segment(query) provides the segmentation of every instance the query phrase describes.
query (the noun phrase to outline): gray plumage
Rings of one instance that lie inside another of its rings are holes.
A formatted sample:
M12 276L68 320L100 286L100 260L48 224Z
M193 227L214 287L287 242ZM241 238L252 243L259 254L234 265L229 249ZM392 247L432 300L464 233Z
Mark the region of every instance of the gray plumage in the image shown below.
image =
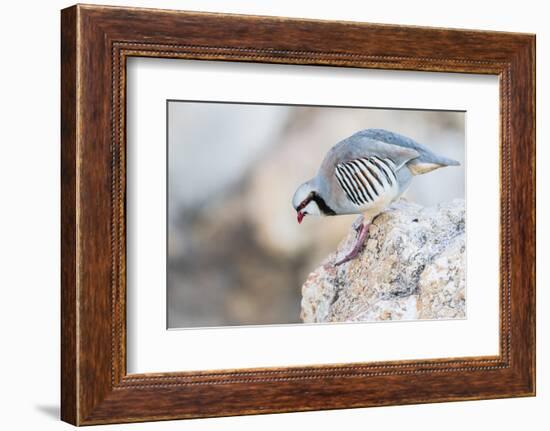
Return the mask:
M425 146L405 136L382 129L367 129L358 132L338 143L328 151L316 176L299 187L293 198L293 206L297 210L299 222L306 214L327 215L352 214L364 214L369 222L407 189L414 175L422 174L441 167L460 165L457 161L437 155Z
M359 139L364 138L376 140L401 147L413 149L419 153L419 157L410 161L409 166L414 166L423 163L431 163L439 166L437 167L452 166L458 166L460 162L444 157L440 156L434 153L428 148L410 138L400 134L382 129L366 129L353 135L347 139L351 139L355 137Z

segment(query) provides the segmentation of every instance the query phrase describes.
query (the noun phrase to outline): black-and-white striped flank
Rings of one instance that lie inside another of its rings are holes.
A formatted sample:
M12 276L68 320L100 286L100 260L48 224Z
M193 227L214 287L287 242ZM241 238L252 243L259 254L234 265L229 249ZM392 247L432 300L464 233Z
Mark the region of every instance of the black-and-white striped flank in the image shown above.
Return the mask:
M396 164L390 159L373 156L366 158L361 158L340 163L336 167L335 172L338 182L349 200L356 205L361 206L375 201L387 191L387 188L397 184L397 178L395 172Z

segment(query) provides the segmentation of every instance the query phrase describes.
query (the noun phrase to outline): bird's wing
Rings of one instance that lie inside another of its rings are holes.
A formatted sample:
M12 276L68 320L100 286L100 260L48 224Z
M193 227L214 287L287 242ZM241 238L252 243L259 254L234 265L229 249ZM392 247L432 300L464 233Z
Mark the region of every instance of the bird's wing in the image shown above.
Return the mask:
M400 134L382 129L367 129L358 132L354 135L355 139L371 139L404 148L412 149L418 152L418 156L407 163L409 170L415 175L426 173L438 168L446 166L458 166L460 163L452 159L438 155L427 147L417 142L410 138Z
M391 159L395 165L396 172L406 163L418 157L420 153L414 149L400 146L361 136L353 135L335 145L327 154L322 164L321 169L322 173L330 173L337 164L351 160L375 156L384 159Z
M346 196L352 203L358 206L362 206L376 201L384 194L391 190L396 190L398 186L398 182L396 173L398 168L396 163L391 157L377 156L371 156L369 157L361 157L337 163L334 170L335 175L339 185Z

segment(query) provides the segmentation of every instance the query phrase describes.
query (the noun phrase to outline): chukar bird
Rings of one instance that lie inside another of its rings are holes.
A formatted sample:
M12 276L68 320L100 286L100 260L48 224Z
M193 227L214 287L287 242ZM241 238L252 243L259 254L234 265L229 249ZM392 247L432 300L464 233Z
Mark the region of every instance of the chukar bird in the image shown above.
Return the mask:
M316 176L298 187L294 195L292 203L297 213L297 220L300 224L306 215L316 215L329 216L349 214L363 214L353 223L357 233L356 242L348 254L336 263L336 266L353 259L359 254L367 238L369 227L375 217L407 190L413 176L426 173L441 167L460 165L457 161L437 155L426 147L405 136L382 129L367 129L358 132L333 146L326 155Z

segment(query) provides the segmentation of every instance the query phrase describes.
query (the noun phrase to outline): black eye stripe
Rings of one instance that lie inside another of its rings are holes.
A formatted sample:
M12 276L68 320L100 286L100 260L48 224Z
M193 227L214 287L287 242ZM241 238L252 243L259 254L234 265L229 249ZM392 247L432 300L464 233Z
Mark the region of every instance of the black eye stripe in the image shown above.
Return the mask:
M308 205L312 200L316 203L320 211L325 215L336 215L336 213L330 206L326 204L325 200L315 192L313 190L302 202L296 209L296 211L300 211Z
M317 193L313 192L313 196L312 199L317 205L320 211L325 215L336 215L336 213L325 201L322 197L317 194Z
M312 193L310 193L298 206L295 210L300 211L307 206L312 199Z

